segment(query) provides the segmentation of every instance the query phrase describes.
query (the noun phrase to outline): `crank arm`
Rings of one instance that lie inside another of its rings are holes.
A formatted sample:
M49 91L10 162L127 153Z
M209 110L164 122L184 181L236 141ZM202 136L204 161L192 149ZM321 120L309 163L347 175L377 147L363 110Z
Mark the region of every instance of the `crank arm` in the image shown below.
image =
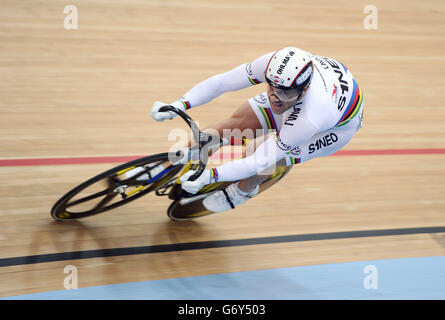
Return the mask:
M203 199L212 194L216 192L217 191L212 191L214 192L211 192L199 195L192 197L182 198L184 199L179 200L179 204L184 205L185 205L198 200Z

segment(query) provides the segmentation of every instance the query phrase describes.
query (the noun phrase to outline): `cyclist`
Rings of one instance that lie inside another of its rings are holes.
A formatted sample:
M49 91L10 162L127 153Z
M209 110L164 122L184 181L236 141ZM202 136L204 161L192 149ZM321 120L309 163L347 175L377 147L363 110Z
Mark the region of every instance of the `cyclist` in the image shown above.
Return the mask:
M267 91L250 99L239 107L231 117L211 127L222 136L224 129L239 130L251 129L255 131L259 129L267 130L272 133L252 154L238 160L231 161L215 168L205 170L201 176L194 181L187 181L195 171L188 171L181 179L183 189L191 193L196 193L205 185L219 181L240 181L231 185L225 189L212 194L203 200L203 205L209 210L216 212L224 211L243 203L258 194L259 184L267 178L267 169L278 163L285 163L290 166L319 157L331 155L344 147L362 126L363 93L349 70L340 62L334 59L316 55L294 47L286 47L259 57L251 63L243 64L227 72L216 75L196 85L181 98L170 104L183 111L206 103L224 93L267 82ZM176 114L172 112L158 112L167 103L155 102L152 109L152 117L158 121L174 118Z

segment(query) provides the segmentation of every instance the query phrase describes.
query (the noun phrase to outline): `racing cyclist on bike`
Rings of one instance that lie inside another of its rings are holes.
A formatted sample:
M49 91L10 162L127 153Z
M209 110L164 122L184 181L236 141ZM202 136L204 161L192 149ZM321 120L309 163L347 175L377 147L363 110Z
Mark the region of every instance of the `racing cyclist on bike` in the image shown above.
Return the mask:
M286 47L259 57L251 63L243 64L227 72L216 75L196 85L180 99L170 104L183 111L206 103L226 92L238 90L266 82L268 90L250 99L239 107L231 117L211 127L222 136L225 129L253 130L262 129L273 133L251 154L239 160L231 161L215 168L205 170L199 178L194 181L187 181L195 171L189 171L181 177L182 188L190 193L195 194L205 185L219 181L236 181L224 190L215 192L203 200L203 205L209 210L216 212L224 211L243 203L258 194L259 186L267 177L264 173L274 164L278 163L290 166L337 152L349 142L362 125L363 93L349 70L340 62L334 59L316 55L294 47ZM177 114L173 112L159 112L160 108L168 104L161 102L155 102L152 109L152 117L157 121L174 118Z

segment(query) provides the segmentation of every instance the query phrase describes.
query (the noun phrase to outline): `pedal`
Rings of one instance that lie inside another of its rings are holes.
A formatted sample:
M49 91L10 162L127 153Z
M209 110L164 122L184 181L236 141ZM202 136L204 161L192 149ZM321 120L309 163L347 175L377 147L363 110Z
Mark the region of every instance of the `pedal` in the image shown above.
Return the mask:
M181 185L177 183L175 183L172 189L169 194L169 198L173 200L178 199L194 196L194 195L189 193L184 190L183 190Z
M179 202L180 205L185 205L198 200L203 199L207 197L215 192L217 192L216 191L208 193L199 195L198 195L191 197L182 198Z
M167 183L161 187L155 190L155 194L158 196L165 196L169 195L172 189L176 184L175 180L173 178L173 180Z

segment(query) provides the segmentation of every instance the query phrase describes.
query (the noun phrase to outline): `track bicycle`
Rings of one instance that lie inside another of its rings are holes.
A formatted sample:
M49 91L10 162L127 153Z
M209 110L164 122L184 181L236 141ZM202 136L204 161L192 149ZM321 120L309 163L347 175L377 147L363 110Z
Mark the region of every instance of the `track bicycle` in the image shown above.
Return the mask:
M189 149L189 154L185 154L182 150L169 153L161 153L144 157L125 163L99 174L75 187L60 198L53 206L51 210L51 215L55 220L62 221L84 218L111 210L126 204L152 192L157 196L166 196L173 201L167 209L167 216L173 220L187 220L205 216L214 213L206 209L202 202L209 195L225 188L235 182L218 182L204 186L197 194L191 194L182 189L179 178L190 170L196 170L189 180L193 181L200 176L207 166L210 151L231 143L214 135L200 131L197 125L186 113L168 105L161 108L161 111L174 111L187 123L197 144ZM264 191L284 177L291 168L277 165L271 176L260 184L259 193ZM198 160L190 160L184 165L180 160L184 157L189 157L192 152L199 155Z

